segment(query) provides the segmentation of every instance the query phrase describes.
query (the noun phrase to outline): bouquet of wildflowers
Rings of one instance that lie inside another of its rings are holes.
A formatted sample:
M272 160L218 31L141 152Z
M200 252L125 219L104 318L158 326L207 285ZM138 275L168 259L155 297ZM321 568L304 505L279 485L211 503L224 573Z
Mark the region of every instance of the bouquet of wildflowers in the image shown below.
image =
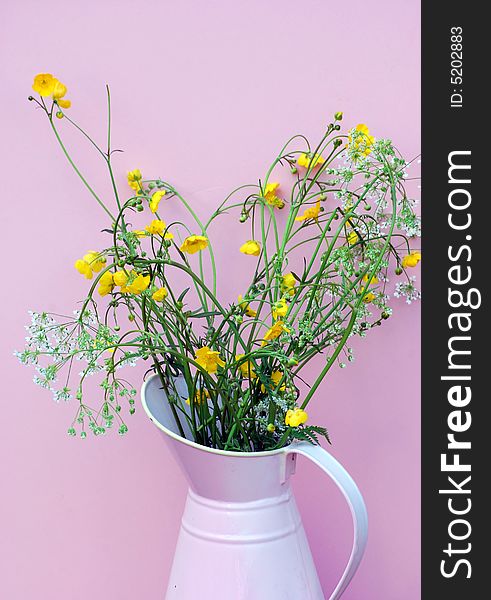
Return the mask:
M91 250L74 262L77 270L87 281L87 293L79 309L69 317L33 312L25 351L17 353L22 363L35 365L35 383L52 391L56 400L76 400L76 413L68 434L85 438L89 430L97 436L114 427L123 435L127 430L123 407L134 413L136 389L122 376L122 368L142 358L159 377L164 391L162 401L169 402L179 433L190 431L195 442L214 448L249 452L279 448L298 438L316 443L321 435L328 439L326 428L308 423L307 406L330 367L354 359L349 338L363 337L392 316L387 276L393 272L400 278L392 294L410 302L420 296L408 271L420 261L420 253L410 248L409 239L419 235L420 225L414 210L415 201L406 195L404 184L408 164L388 139L376 139L362 123L343 134L341 127L343 115L337 112L316 144L297 134L283 146L261 180L233 191L204 223L171 182L144 177L138 168L127 174L128 189L118 190L112 164L110 95L108 88L108 147L103 149L67 113L66 87L49 73L35 77L33 101L41 108L65 156L106 215L107 247ZM219 218L236 218L243 226L243 241L229 251L245 254L250 262L249 283L231 304L220 300L211 226ZM91 142L108 170L115 199L109 204L98 196L73 161L62 139L61 126L74 127ZM83 384L90 375L100 376L100 406L86 403ZM318 356L321 363L316 380L304 383L301 371ZM185 222L172 219L173 202L181 203L190 218ZM135 230L130 223L136 213L143 213L145 225ZM74 360L85 364L77 381L73 382ZM280 185L274 178L283 169L291 183ZM301 395L299 381L307 391Z

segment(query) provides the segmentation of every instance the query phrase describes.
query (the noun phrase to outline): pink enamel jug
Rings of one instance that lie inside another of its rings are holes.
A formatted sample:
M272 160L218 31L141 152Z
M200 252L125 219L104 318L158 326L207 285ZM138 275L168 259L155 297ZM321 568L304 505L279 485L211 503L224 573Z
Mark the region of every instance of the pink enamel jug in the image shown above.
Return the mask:
M354 575L362 558L367 540L367 512L361 493L347 471L323 448L302 442L278 450L253 453L238 453L207 448L177 435L170 408L158 376L153 375L142 386L142 402L148 416L164 435L167 444L190 484L165 600L325 600L302 523L291 488L290 479L295 472L297 454L311 460L334 481L343 494L351 510L354 529L353 549L345 570L329 600L339 599Z

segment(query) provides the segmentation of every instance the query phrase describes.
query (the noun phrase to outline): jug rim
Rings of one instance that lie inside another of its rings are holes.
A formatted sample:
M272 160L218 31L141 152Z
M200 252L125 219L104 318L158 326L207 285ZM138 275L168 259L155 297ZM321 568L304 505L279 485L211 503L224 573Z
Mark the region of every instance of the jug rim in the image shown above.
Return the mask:
M250 458L272 456L284 453L291 445L291 443L281 448L272 450L248 452L231 451L218 449L205 446L183 437L168 428L154 417L147 404L145 397L145 390L150 381L159 376L154 373L143 382L141 389L141 402L145 412L155 426L156 426L164 433L173 439L183 444L204 452L232 457L237 457Z

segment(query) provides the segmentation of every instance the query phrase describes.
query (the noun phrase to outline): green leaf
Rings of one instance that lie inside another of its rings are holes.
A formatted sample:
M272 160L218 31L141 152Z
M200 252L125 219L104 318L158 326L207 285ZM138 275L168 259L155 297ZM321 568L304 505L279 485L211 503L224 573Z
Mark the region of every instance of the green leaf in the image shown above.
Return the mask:
M177 300L177 302L182 302L182 301L187 293L188 293L190 288L188 287L180 294Z
M191 312L187 315L191 318L200 318L212 316L216 316L221 315L221 311L208 311L206 312L197 312L195 313Z
M314 445L320 445L318 436L321 436L325 438L330 445L331 443L327 430L325 428L318 426L310 425L297 428L292 428L291 433L292 438L308 442Z

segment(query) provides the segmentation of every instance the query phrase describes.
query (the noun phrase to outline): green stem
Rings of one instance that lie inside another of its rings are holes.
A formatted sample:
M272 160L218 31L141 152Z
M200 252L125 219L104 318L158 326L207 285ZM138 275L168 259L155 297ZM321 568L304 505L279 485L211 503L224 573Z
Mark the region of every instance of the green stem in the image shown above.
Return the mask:
M108 215L114 223L115 217L105 205L83 176L79 170L70 156L54 124L52 117L48 114L49 121L56 138L65 156L74 170L91 194L95 198L98 203Z

